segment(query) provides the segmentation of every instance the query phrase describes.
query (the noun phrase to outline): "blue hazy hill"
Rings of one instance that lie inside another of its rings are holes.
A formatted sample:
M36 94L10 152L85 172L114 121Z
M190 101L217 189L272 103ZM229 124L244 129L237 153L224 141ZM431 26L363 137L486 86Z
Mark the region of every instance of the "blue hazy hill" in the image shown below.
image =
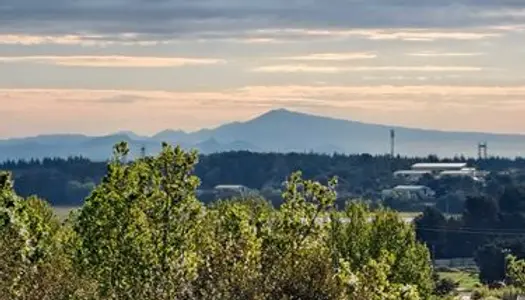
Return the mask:
M75 134L42 135L34 137L0 140L0 160L52 157L82 156L95 160L104 160L110 157L113 144L124 139L130 144L133 156L138 155L143 146L149 155L159 151L161 142L165 141L172 144L178 144L187 149L196 149L203 153L208 153L243 150L265 152L285 152L360 153L381 154L388 153L390 145L389 136L390 129L396 129L396 152L402 155L419 156L434 154L442 156L452 156L461 155L472 157L477 155L477 143L482 142L489 142L490 154L505 157L525 156L525 135L519 135L466 132L452 132L372 124L312 115L281 109L271 111L245 122L233 122L215 128L189 132L178 130L165 130L151 137L141 136L129 131L122 131L111 135L95 137Z

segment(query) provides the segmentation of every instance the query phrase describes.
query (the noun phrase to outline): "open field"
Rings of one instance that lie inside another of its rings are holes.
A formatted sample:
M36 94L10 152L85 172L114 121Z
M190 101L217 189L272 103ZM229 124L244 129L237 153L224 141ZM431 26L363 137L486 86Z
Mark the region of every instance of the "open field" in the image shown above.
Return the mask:
M476 286L476 285L480 283L477 273L468 272L462 271L458 271L456 272L439 272L439 276L442 278L447 278L451 279L456 282L459 282L459 290L462 291L472 291Z
M57 206L54 206L53 209L55 213L61 220L65 220L68 216L70 212L74 210L80 208L78 207Z
M399 214L402 218L406 219L410 218L413 219L421 215L423 213L417 212L399 212Z

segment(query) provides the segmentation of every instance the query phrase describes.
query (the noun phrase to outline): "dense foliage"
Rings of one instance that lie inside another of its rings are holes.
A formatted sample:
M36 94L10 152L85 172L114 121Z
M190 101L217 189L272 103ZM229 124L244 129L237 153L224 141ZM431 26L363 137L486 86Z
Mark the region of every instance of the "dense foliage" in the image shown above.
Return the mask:
M0 180L0 299L367 299L429 299L434 289L429 251L417 241L414 230L394 213L387 211L371 211L363 204L349 203L343 214L334 211L337 179L330 179L327 185L303 178L301 173L293 173L286 181L283 194L283 204L277 209L263 199L242 199L218 202L207 206L196 199L196 192L200 179L192 173L198 159L197 155L166 145L158 156L145 158L132 162L126 162L127 144L116 145L114 159L108 164L106 174L78 211L73 213L63 225L54 218L48 205L36 198L23 198L15 194L9 173L2 173Z
M505 280L505 256L510 253L520 259L525 258L525 187L507 184L499 197L481 196L467 198L462 216L455 218L448 218L441 212L435 208L428 208L422 216L418 217L415 221L418 239L424 242L432 250L436 258L474 257L476 262L480 269L480 279L485 283L493 283Z
M409 168L413 163L425 161L467 161L470 165L483 170L498 172L515 168L525 170L525 159L514 159L494 158L479 161L460 158L449 160L440 160L435 157L415 158L362 155L328 155L297 153L284 154L270 153L231 152L208 155L199 157L199 163L195 168L195 173L201 180L200 189L210 189L219 184L239 184L258 190L276 206L282 202L280 191L287 176L293 172L301 169L305 178L326 183L333 176L339 177L338 192L341 208L347 198L360 198L378 201L381 191L403 183L394 179L392 175L394 171ZM106 163L94 162L81 158L51 159L15 162L11 161L0 164L0 169L12 171L16 180L15 188L18 194L24 196L37 195L49 201L54 205L71 206L78 206L101 181L106 171ZM510 176L492 175L485 186L477 184L471 180L458 180L454 179L434 180L430 178L423 178L419 184L427 185L438 193L434 201L441 210L453 213L461 213L467 196L472 195L487 194L495 197L500 194L503 186L514 180L525 182L525 174L518 173L513 180ZM404 201L400 199L388 199L387 205L397 210L418 211L423 210L423 204L416 201Z
M525 293L525 259L518 260L516 256L508 255L506 258L506 272L508 281L516 287L521 293Z

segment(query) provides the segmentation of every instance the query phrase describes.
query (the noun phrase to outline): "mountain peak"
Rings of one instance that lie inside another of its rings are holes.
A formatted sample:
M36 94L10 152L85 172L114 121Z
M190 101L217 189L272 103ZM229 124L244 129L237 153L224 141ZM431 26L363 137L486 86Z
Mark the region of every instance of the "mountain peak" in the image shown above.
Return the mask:
M280 109L275 109L271 110L264 114L262 115L286 115L293 114L297 114L299 113L283 108L278 108Z
M141 136L132 131L124 130L122 131L117 132L113 135L122 136L126 136L132 139L141 139L145 138Z
M305 116L306 114L290 110L283 108L279 108L281 109L277 109L271 110L255 118L254 120L269 119L269 120L273 119L286 118L292 117Z
M187 135L186 131L178 130L167 129L167 130L162 131L154 135L153 138L157 140L170 141L174 141L185 138Z

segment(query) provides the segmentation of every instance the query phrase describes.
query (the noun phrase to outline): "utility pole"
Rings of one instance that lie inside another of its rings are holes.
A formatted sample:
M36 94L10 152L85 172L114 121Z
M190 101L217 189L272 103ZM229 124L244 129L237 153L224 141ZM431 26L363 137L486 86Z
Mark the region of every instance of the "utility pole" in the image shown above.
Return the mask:
M390 132L391 151L390 152L391 158L394 158L395 156L395 139L396 135L395 134L395 130L393 129L391 129Z
M435 269L436 266L436 251L435 247L436 248L434 244L432 246L432 264Z

